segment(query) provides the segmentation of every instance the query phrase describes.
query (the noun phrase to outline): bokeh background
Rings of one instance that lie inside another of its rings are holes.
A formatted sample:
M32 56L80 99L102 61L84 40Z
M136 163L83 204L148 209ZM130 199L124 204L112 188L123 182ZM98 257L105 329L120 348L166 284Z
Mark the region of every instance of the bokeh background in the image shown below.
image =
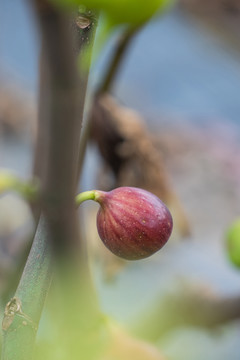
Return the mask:
M240 215L240 48L239 44L240 30L238 23L240 16L240 1L190 1L184 0L167 14L148 23L138 34L128 52L114 87L114 95L120 103L136 110L143 116L148 127L155 135L168 172L171 184L178 196L189 220L191 235L186 239L181 239L176 234L161 252L146 260L132 263L122 263L113 270L110 266L111 278L106 278L98 263L92 267L102 309L133 332L155 343L170 360L224 359L239 360L238 346L240 333L240 272L229 262L226 254L225 237L226 230L232 221ZM0 5L0 167L11 169L25 179L31 176L36 127L39 39L33 13L26 0L1 0ZM33 223L29 207L14 194L8 194L0 198L0 280L3 284L11 270L23 244L28 240L33 230ZM83 174L81 188L85 190L95 186L97 178L96 168L99 163L99 157L96 147L88 148ZM234 309L234 313L210 327L201 320L202 305L207 299L214 304L221 304L220 309ZM115 42L113 35L99 58L94 64L90 80L90 88L96 84L105 68ZM190 321L184 305L189 308L199 302L199 319ZM150 329L152 323L153 333L145 334L144 327Z

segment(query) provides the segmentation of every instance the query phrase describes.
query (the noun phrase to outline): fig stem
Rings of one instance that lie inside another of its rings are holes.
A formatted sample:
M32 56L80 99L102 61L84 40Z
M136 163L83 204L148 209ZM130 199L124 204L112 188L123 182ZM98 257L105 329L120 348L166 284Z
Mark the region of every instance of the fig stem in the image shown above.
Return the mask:
M78 207L82 202L83 202L87 200L92 200L96 201L96 191L94 190L90 190L92 191L87 191L80 193L76 196L75 201Z

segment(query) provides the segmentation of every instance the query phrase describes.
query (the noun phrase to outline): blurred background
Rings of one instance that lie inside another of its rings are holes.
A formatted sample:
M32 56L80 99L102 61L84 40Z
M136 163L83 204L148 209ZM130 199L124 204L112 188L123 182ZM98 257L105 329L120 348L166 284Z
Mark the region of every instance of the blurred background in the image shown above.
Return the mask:
M110 258L105 264L105 270L99 255L93 255L93 270L102 310L126 326L134 334L154 343L168 359L178 360L223 359L239 360L238 346L240 331L240 272L231 265L226 255L225 234L228 227L234 219L240 216L240 41L240 1L201 0L182 0L168 13L149 22L134 38L128 50L112 90L113 95L120 105L135 110L145 124L167 175L168 187L174 191L189 226L188 237L177 225L172 238L162 251L148 259L138 262L125 262ZM26 0L1 0L0 5L0 167L11 169L24 178L31 177L36 126L38 79L38 58L40 46L34 16ZM11 193L0 198L0 286L4 285L20 251L31 235L34 227L30 210L23 200ZM98 185L101 160L96 143L88 147L80 189L88 190ZM93 67L90 80L90 88L97 85L115 45L116 38L114 34ZM87 213L89 222L95 221L91 215L97 208L93 204ZM91 236L94 240L98 236L93 230Z

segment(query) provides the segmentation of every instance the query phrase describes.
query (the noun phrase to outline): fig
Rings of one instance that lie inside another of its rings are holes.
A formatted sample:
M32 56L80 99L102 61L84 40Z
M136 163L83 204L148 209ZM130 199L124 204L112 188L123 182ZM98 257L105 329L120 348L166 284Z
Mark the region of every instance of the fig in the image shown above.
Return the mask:
M131 187L120 187L108 192L94 190L94 200L98 202L100 206L97 216L97 227L100 238L108 249L114 254L127 260L136 260L145 258L150 256L162 248L170 237L173 225L172 217L166 205L155 195L143 189Z
M231 261L236 267L240 268L240 218L239 218L232 223L228 230L226 235L227 245L227 250L229 258Z

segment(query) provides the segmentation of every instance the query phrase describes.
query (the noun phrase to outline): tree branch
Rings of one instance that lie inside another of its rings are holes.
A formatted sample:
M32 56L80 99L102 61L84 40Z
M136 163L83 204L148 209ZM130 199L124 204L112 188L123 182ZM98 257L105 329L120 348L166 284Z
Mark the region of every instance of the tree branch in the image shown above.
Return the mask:
M85 127L84 127L80 143L80 149L79 153L80 153L79 159L78 172L80 175L83 165L84 156L89 138L91 134L91 127L94 126L94 118L91 122L91 114L94 110L97 105L97 97L106 92L109 92L120 68L125 55L134 37L139 30L139 27L131 28L128 27L120 37L117 44L114 52L107 67L106 73L103 78L103 79L98 88L95 92L97 96L93 100L92 105L93 111L92 109L87 117Z
M22 276L14 297L8 303L5 309L4 317L2 326L3 330L2 360L30 359L32 354L39 321L44 303L51 281L51 262L52 256L49 239L49 231L46 220L42 218L39 223L35 238Z
M77 168L79 143L89 67L89 62L86 57L77 58L78 51L82 52L83 47L89 44L88 36L97 23L92 19L90 11L87 16L75 17L75 22L72 15L57 8L49 0L32 0L40 27L43 47L43 67L45 71L40 90L39 133L37 143L37 153L35 163L35 172L39 175L42 186L42 191L40 204L42 215L34 241L20 282L14 297L6 306L3 327L4 334L2 360L24 360L32 358L35 338L38 325L44 303L51 280L51 267L53 254L56 259L57 267L61 280L62 267L67 270L62 279L62 294L67 290L77 289L73 295L73 312L80 297L82 303L88 302L92 305L88 310L92 312L93 317L98 310L96 298L91 284L84 242L80 243L77 214L74 201L77 182ZM70 307L63 308L67 311L62 318L68 318ZM80 62L81 78L78 73L78 63ZM80 273L83 286L79 287ZM69 287L68 281L70 277L73 286Z
M115 50L107 68L107 71L97 91L97 95L99 95L106 92L109 92L112 86L120 67L126 53L130 46L132 41L139 30L141 28L137 27L127 27L121 36L119 37Z

